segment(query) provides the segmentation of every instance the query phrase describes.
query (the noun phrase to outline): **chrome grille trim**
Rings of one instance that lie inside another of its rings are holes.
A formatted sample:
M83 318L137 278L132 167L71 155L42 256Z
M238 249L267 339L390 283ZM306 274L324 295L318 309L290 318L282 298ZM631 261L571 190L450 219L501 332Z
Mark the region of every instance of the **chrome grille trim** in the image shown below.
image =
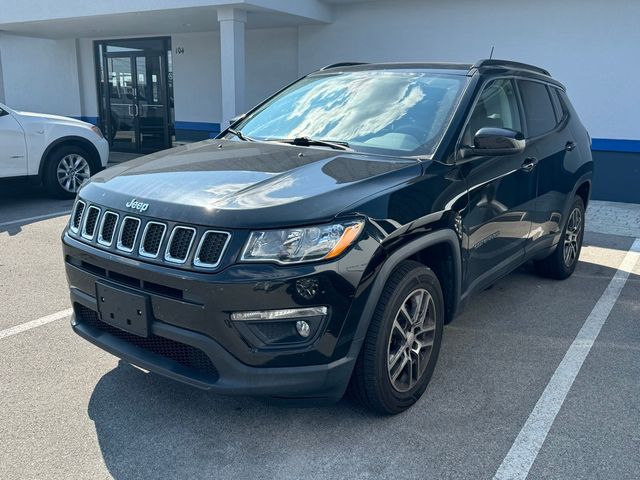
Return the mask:
M186 262L194 242L197 232L195 228L191 227L183 226L179 225L174 227L169 238L165 251L164 259L169 262L178 264L182 264ZM184 258L179 258L173 257L170 253L171 248L175 235L178 230L185 230L192 231L193 233Z
M78 233L79 229L82 224L82 216L84 215L84 211L86 207L86 203L82 200L78 200L71 215L69 227L73 233ZM74 225L76 216L81 206L80 214L80 218L78 220L78 225L76 226Z
M129 253L133 251L139 230L141 221L138 218L130 216L125 216L122 221L119 230L117 243L116 248L119 250ZM122 245L122 239L123 231L128 219L132 220L137 222L136 229L134 236L133 241L131 248Z
M82 223L82 229L81 236L88 240L92 240L95 235L97 229L99 225L99 221L101 212L100 208L94 205L92 205L86 208L86 213L83 214L84 220ZM87 227L88 221L92 214L92 212L97 212L93 227L91 234L87 233Z
M77 199L67 226L67 234L87 244L115 254L124 253L142 260L182 269L191 269L197 271L212 271L224 262L233 236L232 232L207 228L206 226L184 225L171 220L153 219L123 211L114 210L85 200ZM91 230L91 223L95 218L95 226ZM145 250L145 243L151 250Z
M196 250L193 263L195 266L205 268L214 268L218 266L223 258L231 237L230 233L228 232L213 230L206 230L202 235ZM221 234L226 235L226 239L224 244L219 254L217 262L213 263L209 263L203 262L199 258L202 247L205 240L209 234Z
M157 258L160 253L162 244L167 230L167 225L163 223L154 221L148 221L145 227L140 241L138 254L142 256L149 258ZM155 254L145 251L144 245L148 230L151 225L158 225L164 228L163 229L160 239L157 252Z
M97 242L104 246L111 246L115 237L116 237L119 218L119 214L115 212L110 211L106 211L102 217L99 228ZM103 236L105 222L108 216L115 216L115 220L114 229L113 233L112 233L110 241L106 241Z

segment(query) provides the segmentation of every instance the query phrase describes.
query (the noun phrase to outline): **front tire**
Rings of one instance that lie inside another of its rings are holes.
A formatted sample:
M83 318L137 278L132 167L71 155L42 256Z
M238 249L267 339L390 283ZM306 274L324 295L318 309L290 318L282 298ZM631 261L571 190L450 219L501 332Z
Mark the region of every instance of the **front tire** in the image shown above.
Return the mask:
M572 275L577 265L583 241L585 220L585 210L584 203L581 197L576 196L573 203L568 217L563 230L561 239L552 254L545 258L534 262L534 265L537 273L543 276L560 280L565 279Z
M98 170L88 153L80 147L74 146L64 146L54 150L47 158L44 169L43 182L45 187L50 194L58 198L75 198L77 192L81 185L89 179Z
M433 373L440 348L444 323L444 301L439 281L433 271L418 262L404 261L393 272L384 288L376 309L366 338L355 367L351 382L351 389L357 399L366 407L383 414L397 414L411 407L425 391Z

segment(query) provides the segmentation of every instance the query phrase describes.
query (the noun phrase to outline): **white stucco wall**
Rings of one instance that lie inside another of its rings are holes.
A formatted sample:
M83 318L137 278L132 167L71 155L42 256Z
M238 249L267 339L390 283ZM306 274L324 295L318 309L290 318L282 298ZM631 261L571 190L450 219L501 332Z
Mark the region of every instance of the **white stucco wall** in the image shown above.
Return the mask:
M246 81L245 110L249 109L289 83L298 78L298 35L297 28L271 28L267 29L246 30Z
M176 122L221 122L221 107L220 44L219 31L193 34L172 34L175 110ZM284 85L296 79L298 75L297 28L275 28L273 29L256 29L246 30L246 79L245 110L253 106ZM183 47L184 53L179 55L175 54L176 47Z
M202 122L219 122L221 114L220 89L220 41L218 32L207 32L192 34L180 34L172 35L174 89L175 107L175 121ZM175 54L176 47L184 48L184 53L179 55Z
M5 34L0 34L0 48L2 52L2 68L5 102L14 109L75 116L79 116L81 112L75 43L75 39L55 40L35 38Z
M543 66L567 86L570 97L593 137L640 140L640 124L637 120L640 103L638 48L640 44L640 3L626 0L612 0L605 2L573 0L540 0L536 1L472 0L396 0L336 5L333 24L318 26L301 26L298 57L300 73L305 73L327 64L340 61L403 61L410 60L472 62L489 56L491 46L495 46L494 58L511 59Z

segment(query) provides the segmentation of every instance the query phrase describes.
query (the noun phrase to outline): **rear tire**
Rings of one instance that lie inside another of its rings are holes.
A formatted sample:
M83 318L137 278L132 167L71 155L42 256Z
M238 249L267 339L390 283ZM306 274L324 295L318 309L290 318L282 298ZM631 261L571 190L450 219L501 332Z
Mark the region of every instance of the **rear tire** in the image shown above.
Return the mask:
M568 217L563 230L561 239L552 254L542 260L534 261L534 265L537 273L543 276L560 280L565 279L572 275L577 265L582 245L584 233L585 215L585 209L582 197L576 196L573 203Z
M60 147L51 152L47 158L43 173L43 183L49 194L58 198L75 198L77 192L81 185L89 179L93 174L97 173L98 169L95 163L86 150L78 146L70 145Z
M432 270L415 261L404 261L394 271L384 287L355 367L350 386L353 395L366 407L382 414L397 414L411 407L423 394L432 376L439 352L444 324L444 300L439 282Z

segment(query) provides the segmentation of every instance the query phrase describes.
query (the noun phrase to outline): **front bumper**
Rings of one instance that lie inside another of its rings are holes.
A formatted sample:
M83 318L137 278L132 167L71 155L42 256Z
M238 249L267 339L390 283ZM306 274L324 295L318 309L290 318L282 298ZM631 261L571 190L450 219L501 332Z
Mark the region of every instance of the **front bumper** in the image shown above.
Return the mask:
M216 362L206 369L200 359L196 368L160 354L129 341L127 334L121 335L110 333L109 329L95 328L95 320L87 322L87 316L91 315L80 302L89 299L81 299L77 292L72 292L72 298L79 302L74 302L75 313L72 319L72 328L80 336L110 353L132 364L189 385L223 394L236 395L259 395L298 398L303 397L314 398L338 399L343 395L356 359L347 356L329 364L292 367L252 367L242 364L213 340L201 334L158 322L154 323L152 330L154 337L171 340L177 344L189 346Z
M344 393L363 339L353 339L367 295L357 290L365 270L357 271L346 266L366 264L348 256L360 256L378 244L373 239L363 238L359 248L332 263L316 266L281 267L265 264L232 266L213 274L189 272L130 259L97 249L66 235L63 239L66 271L75 313L72 323L75 332L92 343L132 364L194 386L226 394L242 394L288 397L338 398ZM315 336L305 344L271 346L252 343L237 323L230 320L230 313L234 311L304 307L310 305L327 305L330 313ZM143 339L110 326L98 320L95 282L107 283L144 294L150 301L152 316L149 338ZM301 278L318 280L319 287L317 297L310 300L301 298L295 284Z

